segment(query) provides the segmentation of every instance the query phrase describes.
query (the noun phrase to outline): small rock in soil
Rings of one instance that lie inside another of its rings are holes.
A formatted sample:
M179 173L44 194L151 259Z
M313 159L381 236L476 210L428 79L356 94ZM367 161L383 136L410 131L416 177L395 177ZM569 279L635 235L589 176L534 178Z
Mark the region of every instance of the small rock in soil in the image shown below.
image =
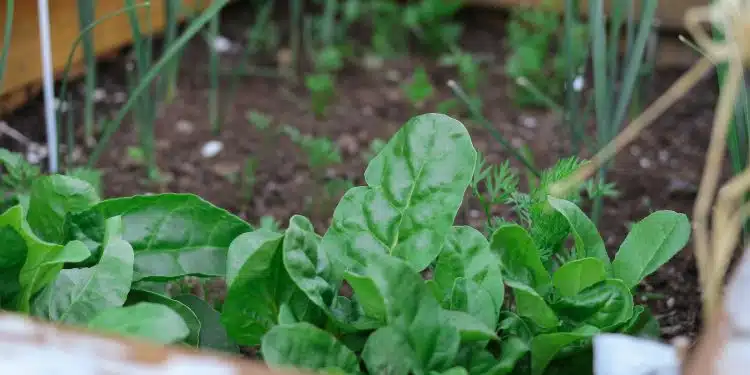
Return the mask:
M103 101L107 98L107 94L105 90L101 88L96 88L94 91L93 96L94 102L99 103Z
M115 103L116 104L120 104L124 103L127 99L127 95L123 92L117 92L113 95L113 99Z
M399 82L402 80L402 76L400 72L396 70L392 69L388 69L390 70L386 71L385 76L386 80L393 82Z
M218 175L222 177L226 177L239 172L240 171L240 167L238 164L230 162L220 162L212 165L211 170Z
M356 138L350 134L343 134L338 138L337 143L340 149L347 155L356 155L359 151L359 144Z
M639 161L640 166L644 169L648 169L651 168L652 164L651 160L647 158L641 158Z
M201 155L205 158L212 158L219 154L223 148L223 143L216 140L212 140L206 143L205 143L201 150Z
M176 130L180 133L187 135L193 133L195 127L194 127L193 123L187 120L178 120L176 124Z
M232 42L227 38L223 36L217 36L212 42L212 48L217 52L221 54L221 53L225 53L229 52L232 48Z

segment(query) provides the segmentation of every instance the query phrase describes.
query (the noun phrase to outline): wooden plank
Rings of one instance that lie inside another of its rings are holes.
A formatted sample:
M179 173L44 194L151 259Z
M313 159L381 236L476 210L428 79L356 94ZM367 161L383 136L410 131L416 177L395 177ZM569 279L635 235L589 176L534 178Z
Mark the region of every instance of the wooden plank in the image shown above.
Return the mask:
M41 56L38 25L37 1L17 0L12 31L11 43L3 86L0 90L0 111L11 109L23 102L29 85L32 89L41 82ZM63 70L73 44L79 33L79 26L76 0L51 0L49 3L53 68L58 77ZM99 24L94 31L94 42L97 55L107 54L132 43L132 36L127 14L121 14ZM146 20L151 19L151 31L155 33L163 30L165 24L164 9L165 0L150 0L151 7L137 9L144 33L148 31ZM125 7L125 0L96 0L96 20ZM82 49L80 45L74 56L73 62L77 67L77 73L82 73ZM182 0L185 7L194 7L199 3L205 8L211 1L189 0ZM0 8L0 21L5 19L5 5ZM0 41L4 33L0 26Z
M303 372L270 370L264 364L226 355L195 350L174 346L163 346L117 336L105 335L78 328L57 325L10 313L1 313L0 318L0 374L15 375L47 375L55 373L83 375L152 375L156 374L175 375L303 375Z
M658 0L659 2L657 13L657 17L663 27L670 29L682 29L684 24L683 19L685 11L692 7L709 5L711 0ZM562 11L564 8L565 0L465 0L467 4L472 5L505 8L515 6L531 6L535 7L544 6L557 11ZM588 14L588 1L581 0L581 10L582 14ZM625 1L623 0L611 0L605 2L607 10L609 9L613 1ZM639 0L635 1L638 8L643 3Z

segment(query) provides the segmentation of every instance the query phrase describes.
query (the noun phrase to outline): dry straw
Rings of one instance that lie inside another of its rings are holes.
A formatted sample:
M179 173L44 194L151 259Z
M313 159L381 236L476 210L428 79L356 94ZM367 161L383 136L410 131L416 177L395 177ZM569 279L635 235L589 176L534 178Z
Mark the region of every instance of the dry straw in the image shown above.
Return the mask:
M743 76L745 63L750 65L750 39L746 38L750 31L750 0L718 0L713 5L691 8L685 14L685 25L703 56L660 97L586 164L566 180L561 181L550 188L550 195L563 196L578 188L606 162L636 138L640 133L687 93L709 73L715 64L727 62L728 68L726 81L721 90L715 113L711 137L697 199L693 210L694 249L703 295L703 312L705 321L713 321L722 303L722 287L727 268L739 239L742 225L750 214L750 203L744 203L744 197L750 190L750 167L732 178L717 191L725 151L727 134ZM720 30L726 37L722 42L713 41L706 30L712 26ZM715 197L715 203L709 229L709 217Z

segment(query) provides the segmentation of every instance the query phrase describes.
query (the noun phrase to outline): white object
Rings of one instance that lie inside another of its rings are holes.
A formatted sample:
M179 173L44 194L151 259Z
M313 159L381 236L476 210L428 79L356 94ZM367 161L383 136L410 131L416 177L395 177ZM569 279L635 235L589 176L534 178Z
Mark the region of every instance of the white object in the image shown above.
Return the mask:
M47 0L38 0L38 23L40 34L40 44L42 63L44 102L47 144L49 159L49 169L52 174L58 172L57 145L57 128L55 112L55 104L53 80L51 44L50 32L49 9Z
M215 51L219 53L225 53L229 52L232 48L232 43L228 38L219 35L215 38L214 38L212 42L212 46Z
M601 334L593 338L594 362L594 375L680 375L680 365L676 350L673 346L650 340L617 334Z
M205 158L212 158L219 154L223 148L223 143L216 140L212 140L206 143L205 143L201 150L201 155Z

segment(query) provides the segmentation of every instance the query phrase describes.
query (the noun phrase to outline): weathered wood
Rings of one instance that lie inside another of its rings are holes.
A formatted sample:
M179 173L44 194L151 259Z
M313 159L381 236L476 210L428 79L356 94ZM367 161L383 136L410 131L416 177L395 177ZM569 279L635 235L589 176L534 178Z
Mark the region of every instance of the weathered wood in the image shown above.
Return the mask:
M62 374L89 375L293 375L304 375L297 371L273 371L262 364L239 358L187 349L174 346L161 346L140 341L93 333L86 330L50 324L19 315L4 313L0 315L0 374L15 375L39 375Z
M27 0L16 0L10 47L3 86L0 90L0 113L10 110L28 100L27 91L31 88L31 93L40 84L42 77L40 39L38 25L37 1ZM49 0L52 57L54 70L58 76L62 73L73 45L80 32L76 0ZM94 31L94 41L96 54L100 56L113 52L131 43L132 36L127 14L123 13L99 24ZM165 26L164 6L165 0L151 0L151 9L141 8L137 10L144 33L157 33L163 30ZM95 19L99 19L125 7L125 0L97 0ZM74 69L73 76L80 75L83 71L83 46L79 46L73 58ZM205 8L211 1L181 0L186 7L194 7L199 3ZM0 8L0 22L4 22L6 10L4 4ZM0 41L5 33L0 24ZM151 26L146 22L151 19Z

